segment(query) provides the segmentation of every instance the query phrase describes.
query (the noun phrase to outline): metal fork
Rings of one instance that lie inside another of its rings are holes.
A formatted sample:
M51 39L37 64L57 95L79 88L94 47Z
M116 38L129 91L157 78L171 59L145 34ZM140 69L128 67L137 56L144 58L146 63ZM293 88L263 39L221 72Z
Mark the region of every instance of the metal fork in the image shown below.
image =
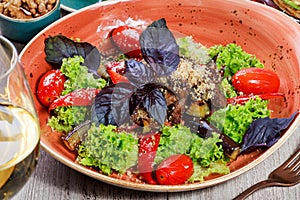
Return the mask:
M265 180L257 183L246 190L234 198L233 200L243 200L256 191L263 188L273 186L279 186L286 187L293 186L299 183L300 183L300 147L291 157L280 166L273 171L269 174L268 179Z

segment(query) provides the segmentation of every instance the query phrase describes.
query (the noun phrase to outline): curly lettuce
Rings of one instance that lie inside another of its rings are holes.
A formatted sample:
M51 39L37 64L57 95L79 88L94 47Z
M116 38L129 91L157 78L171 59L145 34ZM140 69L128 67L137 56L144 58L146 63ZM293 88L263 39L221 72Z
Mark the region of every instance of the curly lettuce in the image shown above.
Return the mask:
M209 167L204 167L202 166L198 163L194 163L194 172L192 176L188 179L188 182L194 182L196 181L203 182L205 177L209 176L211 174L226 174L230 173L230 171L229 167L224 164L223 162L212 162Z
M270 115L270 111L267 107L268 101L259 98L251 99L243 105L236 105L228 104L226 108L218 110L219 111L214 112L210 118L210 122L226 135L239 144L243 141L243 137L249 127L253 121L260 118L269 117Z
M185 126L181 125L177 125L173 127L165 126L163 127L158 148L154 162L158 164L162 162L165 159L174 154L188 154L190 150L192 143L196 136L196 135L192 134L189 128Z
M67 133L71 131L74 127L72 126L82 123L85 119L87 111L87 107L65 106L61 107L58 107L54 109L54 115L51 116L48 121L48 125L54 129L55 130L60 132Z
M116 126L110 125L106 126L101 123L98 128L94 123L89 130L87 136L84 141L79 147L78 154L78 158L79 163L85 166L96 167L100 169L105 174L111 174L114 170L121 173L125 173L127 169L135 165L136 165L138 157L138 138L131 134L124 132L119 133L115 132Z
M77 89L84 88L102 88L106 86L106 82L104 79L100 78L94 78L93 74L88 72L88 67L81 65L84 61L83 57L79 56L75 56L72 58L63 59L63 61L62 65L60 69L63 74L67 77L67 79L64 85L64 90L61 95L63 95L67 94Z
M252 54L250 54L246 52L239 46L233 43L230 43L225 46L221 45L216 45L209 48L209 55L215 60L217 68L220 69L224 70L224 78L226 78L230 77L240 70L240 69L254 67L258 68L262 68L265 66Z

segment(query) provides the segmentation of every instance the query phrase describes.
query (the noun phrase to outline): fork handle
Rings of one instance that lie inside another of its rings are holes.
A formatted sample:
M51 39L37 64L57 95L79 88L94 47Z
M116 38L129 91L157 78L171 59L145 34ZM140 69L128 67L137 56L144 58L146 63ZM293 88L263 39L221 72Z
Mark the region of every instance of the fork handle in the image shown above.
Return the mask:
M256 191L260 189L265 188L271 186L277 185L276 183L270 180L266 180L259 182L253 185L241 193L232 200L243 200Z

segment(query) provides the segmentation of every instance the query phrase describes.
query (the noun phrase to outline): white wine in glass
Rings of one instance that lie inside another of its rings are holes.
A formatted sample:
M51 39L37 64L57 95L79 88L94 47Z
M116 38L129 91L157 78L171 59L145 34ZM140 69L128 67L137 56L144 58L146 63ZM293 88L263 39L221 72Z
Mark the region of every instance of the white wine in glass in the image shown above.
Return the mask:
M34 170L36 166L39 152L39 141L40 135L38 118L35 109L31 92L18 57L17 51L11 42L4 37L0 35L0 199L9 199L23 187Z

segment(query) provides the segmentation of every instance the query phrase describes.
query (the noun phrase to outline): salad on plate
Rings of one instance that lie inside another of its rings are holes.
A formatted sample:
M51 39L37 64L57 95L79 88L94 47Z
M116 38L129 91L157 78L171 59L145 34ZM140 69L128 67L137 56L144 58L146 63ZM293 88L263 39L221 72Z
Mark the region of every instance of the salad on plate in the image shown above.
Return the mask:
M45 106L50 114L48 125L54 130L62 133L62 140L66 147L76 155L75 162L109 176L125 179L140 183L168 185L177 185L204 181L208 176L220 176L230 173L230 163L239 156L254 151L262 151L275 143L281 136L298 113L294 113L290 118L272 118L268 105L271 99L284 99L284 94L279 92L280 79L275 72L264 68L264 64L253 55L249 54L236 44L218 45L206 47L198 43L190 36L175 37L168 27L165 19L161 18L144 27L124 24L108 28L107 35L97 47L76 38L69 38L61 34L47 37L45 41L46 60L54 67L39 79L37 96L41 104Z

